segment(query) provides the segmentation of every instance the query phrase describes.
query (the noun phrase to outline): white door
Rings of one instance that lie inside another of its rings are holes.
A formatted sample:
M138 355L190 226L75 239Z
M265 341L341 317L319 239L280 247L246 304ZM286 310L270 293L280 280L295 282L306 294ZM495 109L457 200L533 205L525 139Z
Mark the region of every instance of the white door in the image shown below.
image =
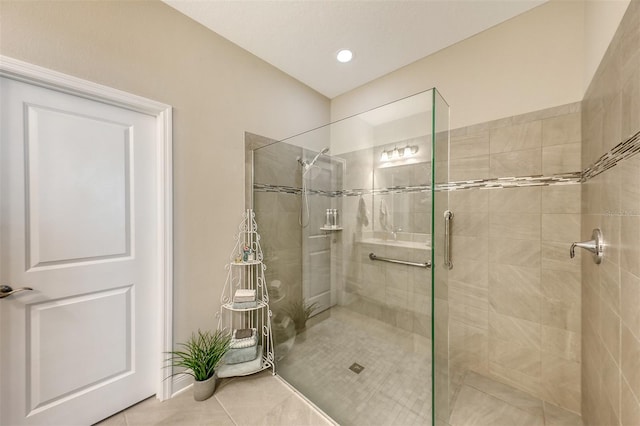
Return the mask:
M34 288L0 299L0 425L66 425L94 423L155 393L158 374L157 333L157 236L155 118L102 103L0 77L0 284Z

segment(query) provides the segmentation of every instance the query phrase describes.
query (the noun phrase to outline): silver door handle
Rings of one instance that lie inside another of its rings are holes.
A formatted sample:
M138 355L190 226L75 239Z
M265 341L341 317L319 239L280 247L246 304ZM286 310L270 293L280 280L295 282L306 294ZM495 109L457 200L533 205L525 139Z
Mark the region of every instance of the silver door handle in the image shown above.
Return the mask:
M451 258L451 234L450 229L451 221L454 215L450 210L446 210L444 213L445 226L444 231L444 266L449 270L453 268L453 264Z
M12 287L5 285L1 285L0 288L0 299L7 297L15 293L22 291L29 291L33 290L32 288L28 287L24 287L18 288L14 290Z

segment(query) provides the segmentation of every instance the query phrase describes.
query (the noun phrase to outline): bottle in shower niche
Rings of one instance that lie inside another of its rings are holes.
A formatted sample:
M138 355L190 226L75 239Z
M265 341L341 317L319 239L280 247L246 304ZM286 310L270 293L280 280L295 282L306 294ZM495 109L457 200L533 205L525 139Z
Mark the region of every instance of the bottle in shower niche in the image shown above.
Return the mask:
M335 227L333 228L338 227L339 223L338 216L338 210L336 209L332 209L332 226Z
M332 209L326 209L326 214L325 227L329 228L330 227L332 226Z

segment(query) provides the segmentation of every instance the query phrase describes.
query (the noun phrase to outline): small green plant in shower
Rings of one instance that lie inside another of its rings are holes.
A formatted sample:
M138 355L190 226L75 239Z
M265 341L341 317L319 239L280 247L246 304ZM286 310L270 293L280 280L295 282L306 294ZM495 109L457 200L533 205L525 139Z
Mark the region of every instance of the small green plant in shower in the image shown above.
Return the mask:
M290 302L286 307L282 308L284 312L291 317L295 324L296 332L300 333L302 331L306 328L306 322L317 309L319 304L315 303L316 302L309 304L302 300Z

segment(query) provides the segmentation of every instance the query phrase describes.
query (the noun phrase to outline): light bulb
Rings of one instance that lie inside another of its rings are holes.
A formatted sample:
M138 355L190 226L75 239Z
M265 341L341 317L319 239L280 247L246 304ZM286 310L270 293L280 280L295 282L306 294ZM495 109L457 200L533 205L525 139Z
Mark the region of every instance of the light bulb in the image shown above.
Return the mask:
M389 161L388 151L382 151L382 153L380 159L380 160L384 162Z

